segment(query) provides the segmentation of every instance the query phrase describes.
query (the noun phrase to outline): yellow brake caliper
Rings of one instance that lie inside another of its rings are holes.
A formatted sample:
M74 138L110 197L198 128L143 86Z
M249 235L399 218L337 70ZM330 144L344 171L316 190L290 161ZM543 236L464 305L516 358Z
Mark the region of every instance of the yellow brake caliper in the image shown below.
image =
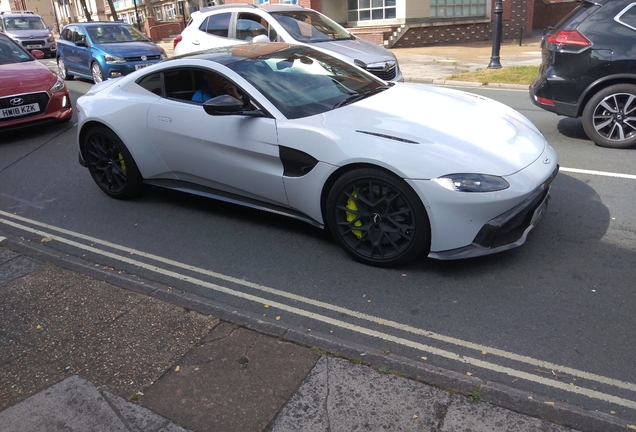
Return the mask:
M118 160L121 168L124 173L126 173L126 168L124 158L122 153L119 153L118 156Z
M353 199L349 198L346 207L352 211L357 212L358 209ZM346 212L346 217L348 222L352 221L359 216L355 213ZM362 232L358 230L352 230L352 233L360 239L362 236ZM362 221L358 220L354 222L354 226L362 226ZM353 192L352 195L353 198L357 198L356 192Z

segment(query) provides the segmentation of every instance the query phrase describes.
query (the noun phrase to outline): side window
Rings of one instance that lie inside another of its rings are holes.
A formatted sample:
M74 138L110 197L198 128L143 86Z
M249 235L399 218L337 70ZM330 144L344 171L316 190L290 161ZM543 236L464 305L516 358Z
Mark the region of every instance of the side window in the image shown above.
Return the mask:
M636 3L632 3L620 12L614 19L616 21L632 29L632 30L636 30Z
M161 81L162 73L156 73L144 77L137 81L136 83L146 90L158 96L162 96L162 79Z
M86 42L86 37L85 32L83 28L78 26L74 30L74 40L73 40L75 43L80 42Z
M261 35L266 35L270 41L274 41L276 37L271 38L269 33L270 27L266 20L255 14L245 13L241 13L238 17L236 25L236 39L250 41L252 41L254 37Z
M66 27L63 31L61 35L61 38L64 40L71 41L72 43L73 39L73 27Z
M220 13L211 15L203 22L199 28L199 30L211 35L228 38L229 26L231 15L231 13Z
M165 97L169 99L191 102L194 95L199 91L203 84L203 71L196 69L175 69L177 70L164 71L163 75L165 90Z

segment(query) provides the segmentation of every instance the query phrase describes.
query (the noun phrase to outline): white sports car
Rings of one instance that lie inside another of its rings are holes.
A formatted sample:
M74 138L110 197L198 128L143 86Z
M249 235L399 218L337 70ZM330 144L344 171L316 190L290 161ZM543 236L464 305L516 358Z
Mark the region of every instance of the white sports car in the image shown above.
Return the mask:
M389 267L403 264L423 254L440 259L455 259L489 254L520 246L546 209L550 186L558 171L557 155L538 129L524 116L500 103L466 92L418 84L388 83L355 66L305 46L271 43L256 43L165 61L118 79L99 83L77 101L79 155L98 186L111 197L124 199L137 195L148 184L198 194L296 217L320 227L328 227L337 241L354 259L367 264Z

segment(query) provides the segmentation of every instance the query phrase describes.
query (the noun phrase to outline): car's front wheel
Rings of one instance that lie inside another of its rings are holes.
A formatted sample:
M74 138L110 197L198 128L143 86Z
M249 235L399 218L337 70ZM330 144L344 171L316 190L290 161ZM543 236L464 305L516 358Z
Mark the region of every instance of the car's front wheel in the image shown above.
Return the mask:
M64 61L62 57L58 57L57 60L59 75L62 79L67 80L71 80L75 77L74 76L68 73L68 70Z
M101 68L99 64L97 62L93 62L91 65L91 71L94 83L99 83L103 81L104 79L103 73Z
M393 175L378 169L364 168L347 172L335 182L328 195L326 206L326 218L329 229L339 244L357 261L378 267L392 267L405 264L430 249L430 223L423 204L417 195L408 184Z
M143 189L142 177L129 151L119 137L111 130L105 127L99 126L92 129L87 133L83 141L84 157L91 175L97 185L109 196L119 199L127 199L139 194Z
M588 102L583 112L582 121L584 129L588 137L596 144L603 147L618 148L624 149L636 146L636 85L630 84L618 84L606 88L595 94Z

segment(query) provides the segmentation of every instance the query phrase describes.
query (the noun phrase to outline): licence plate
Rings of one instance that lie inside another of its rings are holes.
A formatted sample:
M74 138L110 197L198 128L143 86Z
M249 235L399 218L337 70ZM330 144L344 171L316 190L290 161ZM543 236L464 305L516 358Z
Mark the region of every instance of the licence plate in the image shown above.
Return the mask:
M149 66L152 64L139 64L135 65L135 70L138 70Z
M42 48L42 45L38 44L36 45L27 45L26 48L29 49L35 49Z
M5 118L18 116L31 113L39 112L39 105L36 103L32 103L34 104L25 105L12 108L0 109L0 117Z

